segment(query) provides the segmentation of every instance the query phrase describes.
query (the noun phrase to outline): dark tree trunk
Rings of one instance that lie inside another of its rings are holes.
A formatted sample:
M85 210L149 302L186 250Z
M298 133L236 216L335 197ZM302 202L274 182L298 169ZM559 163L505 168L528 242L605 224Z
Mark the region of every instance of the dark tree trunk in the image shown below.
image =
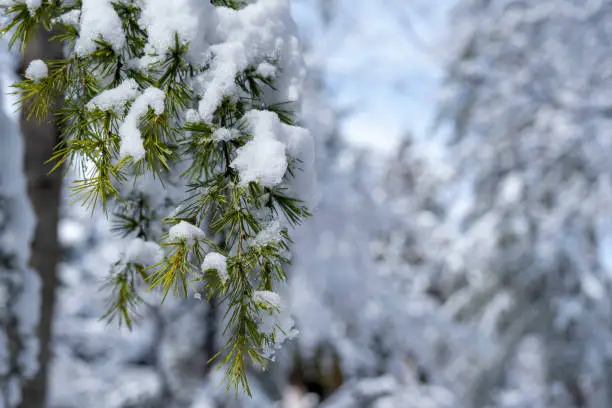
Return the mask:
M21 408L45 408L47 396L48 371L51 354L52 326L57 282L57 266L60 254L60 248L57 235L60 208L62 173L58 171L48 175L52 165L44 163L51 157L54 146L58 143L58 127L49 120L37 123L35 119L27 120L22 112L20 124L25 146L25 171L28 181L28 193L36 214L37 222L32 248L30 264L40 275L42 282L41 318L39 323L38 332L40 344L39 365L39 373L24 387ZM27 47L19 68L22 75L31 60L40 59L46 60L62 58L61 44L48 41L52 34L41 28L36 36L31 40Z

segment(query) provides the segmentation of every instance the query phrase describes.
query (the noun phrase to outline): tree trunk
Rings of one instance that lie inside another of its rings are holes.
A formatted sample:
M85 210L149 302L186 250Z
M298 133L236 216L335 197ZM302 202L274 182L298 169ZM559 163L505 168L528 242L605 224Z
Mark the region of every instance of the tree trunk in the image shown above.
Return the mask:
M28 121L22 112L20 124L25 146L25 170L28 181L28 192L35 211L37 222L32 248L30 264L40 275L42 283L41 304L41 312L38 332L40 344L39 365L39 373L24 387L21 408L44 408L46 403L48 378L47 374L51 355L52 326L55 302L55 293L58 281L56 271L60 253L60 248L57 235L60 208L62 173L60 170L48 175L53 164L44 164L52 155L53 149L59 138L57 125L48 120L39 124L33 119ZM62 59L62 47L58 42L50 42L51 33L41 28L35 38L30 41L20 64L20 71L22 75L30 61L37 59Z

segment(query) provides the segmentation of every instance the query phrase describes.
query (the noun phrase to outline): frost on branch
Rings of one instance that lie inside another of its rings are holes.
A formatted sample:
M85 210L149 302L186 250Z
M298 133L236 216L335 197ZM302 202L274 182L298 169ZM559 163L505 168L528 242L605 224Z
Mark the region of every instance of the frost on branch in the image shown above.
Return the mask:
M309 215L309 210L315 201L314 146L310 133L299 126L300 92L304 69L287 0L236 1L232 0L182 0L172 3L160 0L134 2L89 0L75 3L42 2L33 18L23 18L25 4L17 3L0 6L11 20L3 32L12 34L12 41L26 40L40 19L54 23L66 42L67 55L64 60L48 62L48 76L17 84L25 108L42 120L57 96L66 97L61 110L62 140L53 157L59 162L82 163L73 191L90 207L100 204L113 215L114 231L130 240L123 259L114 264L109 281L111 287L107 317L131 325L131 314L140 302L140 290L151 286L183 296L195 292L221 299L228 315L225 343L220 359L226 363L229 382L248 388L246 373L249 364L265 365L269 358L263 346L275 343L276 331L259 331L257 323L263 305L252 300L254 291L271 290L284 278L291 231Z

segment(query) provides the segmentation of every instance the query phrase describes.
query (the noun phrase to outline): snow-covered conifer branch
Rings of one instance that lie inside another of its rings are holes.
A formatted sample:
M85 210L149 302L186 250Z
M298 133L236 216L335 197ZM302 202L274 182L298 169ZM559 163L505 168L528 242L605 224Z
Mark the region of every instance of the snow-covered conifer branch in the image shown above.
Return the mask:
M115 231L135 239L114 269L110 281L113 295L107 315L131 326L131 314L139 302L138 291L146 286L159 287L164 294L185 295L192 291L222 296L228 309L227 344L219 360L226 364L229 384L243 386L248 392L247 371L249 361L265 365L282 336L279 322L275 329L261 328L262 314L270 314L254 296L257 291L273 291L275 283L284 280L290 229L308 216L314 194L313 143L309 132L295 124L303 70L299 47L286 0L235 1L163 0L128 1L86 0L79 2L43 1L35 11L19 0L1 4L10 21L2 31L11 35L11 43L25 43L40 23L57 31L56 40L65 42L68 51L64 61L46 61L44 76L40 62L29 77L15 85L21 96L21 106L41 121L51 111L61 124L62 140L53 158L57 163L78 163L82 173L73 190L86 206L101 205L115 216ZM224 268L200 270L212 253L224 257ZM51 106L58 94L64 97L62 107ZM154 241L163 249L165 256L157 258ZM274 238L263 239L270 227L275 226Z

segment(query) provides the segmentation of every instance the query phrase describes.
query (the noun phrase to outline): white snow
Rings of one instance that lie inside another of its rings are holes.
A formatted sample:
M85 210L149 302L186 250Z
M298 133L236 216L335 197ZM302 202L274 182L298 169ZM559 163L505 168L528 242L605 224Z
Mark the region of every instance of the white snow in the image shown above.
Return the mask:
M143 266L148 266L153 265L161 261L164 255L163 249L156 242L146 241L140 238L135 238L128 244L124 258L125 262L139 264Z
M384 376L370 379L366 379L361 381L357 384L356 388L359 394L363 396L370 396L378 394L389 393L396 389L399 385L397 381L393 376L389 375Z
M149 87L139 96L135 100L122 124L119 129L119 133L121 140L120 151L121 157L132 156L134 160L141 160L145 155L145 151L140 131L138 127L138 123L141 117L145 115L150 106L156 115L161 115L164 110L165 95L163 91L154 87Z
M185 240L189 244L193 243L195 240L203 238L206 236L203 230L185 221L181 221L175 225L170 228L168 233L171 241L180 241Z
M282 133L281 134L286 145L287 153L296 163L296 171L293 172L293 176L287 183L290 190L290 194L303 201L308 208L315 208L318 204L320 200L320 194L317 181L315 163L315 146L314 139L308 129L300 127L281 124Z
M200 77L205 90L198 109L203 120L210 121L222 97L236 93L235 76L250 65L256 65L262 62L262 57L275 57L282 48L290 46L293 37L287 28L293 26L291 19L288 1L283 0L269 0L252 3L240 10L234 10L223 7L218 7L211 11L208 24L214 24L216 31L215 36L210 40L215 40L207 50L214 56L212 60L210 70ZM287 78L294 78L295 72L289 68L296 56L284 51L281 55L285 56L290 61L285 61Z
M282 240L281 230L282 231L281 225L279 220L273 220L267 224L265 228L262 230L254 237L250 243L250 245L255 247L268 245L268 244Z
M267 62L263 62L258 65L258 66L256 70L256 73L262 76L267 78L272 77L274 77L277 71L277 69L274 65Z
M159 309L155 293L143 293L147 282L136 288L148 304L142 308L144 332L138 326L130 336L97 321L106 306L102 293L80 289L96 287L108 272L109 263L120 269L128 262L148 265L161 258L161 249L155 242L162 238L164 226L159 220L185 197L187 181L178 177L190 164L190 158L171 165L170 181L165 185L146 174L119 186L121 197L141 197L154 214L146 239L114 240L107 234L101 237L84 221L86 237L64 240L80 249L67 251L70 257L84 257L77 265L61 265L60 311L57 315L51 397L53 406L70 406L113 407L148 402L136 400L167 391L174 397L180 395L185 406L197 406L190 383L198 383L196 391L208 382L190 371L193 365L199 374L204 366L198 357L201 350L193 346L209 328L202 321L208 304L172 299ZM126 61L124 66L155 79L158 75L146 61L159 61L168 47L173 46L175 31L181 44L189 42L190 48L187 58L199 74L196 82L185 84L193 88L197 97L185 103L190 107L202 100L197 110L179 110L176 120L177 127L186 121L198 122L211 119L200 112L213 112L223 96L245 97L235 86L235 75L247 67L256 67L258 74L275 77L278 90L266 89L260 104L264 106L287 101L298 94L299 78L303 73L294 27L289 15L289 2L285 0L256 0L240 11L212 6L209 1L186 0L171 2L160 0L140 0L133 4L143 8L140 20L147 32L146 58ZM259 115L255 112L250 114L252 138L234 163L238 169L243 158L245 167L241 174L243 182L250 177L267 185L276 185L284 181L288 163L301 154L302 138L311 138L307 132L298 133L296 128L283 126L272 111ZM119 117L120 155L141 159L145 153L140 124L151 108L158 115L164 112L164 93L158 89L140 89L136 81L128 79L116 87L100 93L87 103L87 110L113 111ZM80 56L96 50L95 40L101 39L110 43L115 51L126 57L124 33L110 0L84 0L81 14L76 10L58 18L81 30L75 52ZM261 327L270 334L282 326L290 336L296 334L291 318L270 312L281 307L279 294L263 291L254 296L268 306L270 320ZM192 243L205 237L204 230L184 221L168 229L168 239ZM226 257L215 252L205 255L201 268L214 267L222 281L228 279ZM217 141L230 141L243 132L242 123L231 123L211 135ZM280 227L272 223L252 242L263 244L280 238ZM263 396L241 402L241 406L268 407L274 403ZM211 401L224 401L225 393L205 390ZM279 346L285 335L278 332L270 353ZM205 73L198 69L211 62L211 69ZM219 335L223 321L223 313L218 313ZM257 391L257 378L250 378L251 384ZM111 78L99 78L101 87ZM137 374L145 380L142 384L135 380ZM175 324L180 318L185 322L181 327ZM255 406L254 400L267 401Z
M71 246L75 246L84 242L85 238L87 235L87 227L81 223L71 219L63 219L59 221L58 230L58 237L60 244L67 247Z
M238 149L236 158L232 161L232 166L239 172L241 184L245 185L251 182L257 182L264 186L272 187L281 183L288 165L285 153L285 146L280 142L276 140L267 138L255 138L239 149Z
M205 271L209 269L214 269L216 270L221 281L225 283L228 279L227 264L227 258L223 255L219 253L215 252L209 252L205 257L203 262L201 266L202 271Z
M148 39L148 43L151 48L162 55L175 45L175 33L178 37L180 45L193 41L197 35L198 23L197 13L193 6L193 1L189 0L176 0L172 1L162 0L145 0L140 19L140 23L143 27L147 27Z
M88 54L96 50L96 45L95 41L101 38L109 43L115 51L119 52L125 44L125 36L120 19L112 6L112 0L83 0L82 4L80 20L80 32L75 44L75 52L80 55Z
M500 204L513 204L519 201L524 187L524 181L519 174L510 174L504 178L501 184L500 193L499 198Z
M263 185L272 187L281 183L287 169L288 164L285 144L278 140L282 131L280 119L275 113L268 111L250 111L245 115L254 138L238 150L232 165L239 173L241 184L247 184L253 181L258 182Z
M215 130L212 135L213 140L218 141L228 141L233 139L235 134L232 130L223 127Z
M14 311L19 317L18 326L23 344L21 345L22 349L18 359L20 363L24 378L30 378L35 375L38 370L38 364L39 344L38 340L33 334L40 318L40 312L41 308L40 299L40 292L42 288L42 283L38 274L34 271L30 269L23 269L22 274L23 286L14 306Z
M73 25L78 27L80 21L81 11L77 9L76 9L65 13L54 19L54 22L60 22L66 24Z
M263 332L267 332L269 333L274 332L274 344L264 346L263 351L263 356L275 362L274 356L276 351L280 349L285 341L289 341L294 339L299 335L299 331L295 327L295 321L287 314L284 313L279 316L270 315L264 316L264 321L260 328Z
M292 194L303 201L311 208L317 204L319 197L314 166L315 151L313 138L308 130L301 127L288 125L281 122L277 115L272 111L252 110L245 115L248 127L251 132L253 139L237 151L237 156L231 165L238 170L242 184L255 181L267 186L275 186L283 182L288 164L288 157L296 162L296 170L293 178L287 181Z
M260 304L264 304L267 308L280 309L281 307L281 300L280 296L276 293L271 291L255 291L253 294L253 302Z
M106 90L95 96L87 103L86 107L90 110L96 109L96 108L104 111L111 110L115 111L119 113L125 106L126 103L138 97L140 93L138 89L138 83L133 79L126 79L121 84L114 88Z
M270 291L255 291L253 294L253 301L258 304L264 306L266 310L261 311L259 316L261 320L258 326L262 333L269 335L273 335L274 341L263 346L262 353L265 357L273 361L276 351L281 348L282 344L286 341L294 339L299 333L295 326L295 322L288 312L280 297L277 293Z
M31 15L34 15L39 7L41 6L42 2L42 0L25 0L25 4L26 4Z
M36 81L40 81L48 76L48 68L45 62L39 59L31 61L26 69L25 73L25 77L31 80Z

